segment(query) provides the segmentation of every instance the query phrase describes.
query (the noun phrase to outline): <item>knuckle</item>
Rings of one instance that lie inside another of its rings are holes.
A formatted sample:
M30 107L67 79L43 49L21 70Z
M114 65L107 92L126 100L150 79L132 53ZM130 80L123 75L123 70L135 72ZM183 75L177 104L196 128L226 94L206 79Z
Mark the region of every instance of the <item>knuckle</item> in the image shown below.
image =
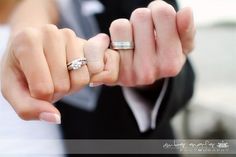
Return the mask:
M125 66L121 66L119 71L118 78L118 82L122 85L128 87L134 87L136 85L136 81L135 72L133 68L126 68Z
M165 18L167 18L172 17L176 15L176 11L175 11L174 7L169 4L165 2L161 2L160 4L160 2L156 5L151 5L151 9L153 16L153 17L157 17L162 16Z
M130 21L127 19L123 19L125 18L121 19L118 19L112 22L110 26L110 32L119 32L117 33L122 32L128 28L132 27L131 26Z
M101 33L99 34L100 38L101 41L99 46L101 46L99 47L105 51L107 48L108 50L110 43L110 38L107 34L103 33ZM107 46L104 47L105 44ZM105 48L105 50L103 49Z
M54 84L54 92L57 93L68 93L70 89L70 84L67 80L65 81L58 81L58 82Z
M101 53L101 51L101 50L104 51L107 49L110 43L110 39L109 36L103 33L101 33L96 36L97 37L99 36L99 41L98 38L90 38L86 43L85 46L86 52L84 52L92 55L91 51L92 52L97 52L99 55ZM96 50L98 51L93 51ZM98 52L100 52L100 53L99 53Z
M163 77L173 77L177 76L180 72L181 70L181 66L180 62L176 61L171 61L173 62L169 62L164 64L163 63L160 69L160 76Z
M25 43L23 42L28 42L35 38L36 34L36 30L35 30L32 28L25 28L25 29L17 33L14 39L15 43L21 42Z
M148 85L153 84L156 80L156 76L154 72L154 71L151 70L147 71L146 69L145 73L142 73L137 76L138 80L137 78L137 84L140 85Z
M98 35L100 36L101 40L108 42L110 42L110 39L108 35L104 33L99 33Z
M38 33L35 29L31 28L27 28L22 31L17 33L13 39L12 41L12 45L11 45L13 49L13 51L16 56L20 56L25 53L30 52L31 52L35 45L35 42L37 42L39 38Z
M30 88L31 94L33 97L40 98L49 98L53 95L54 91L54 89L53 85L49 84L42 83L38 83L36 84L32 87Z
M52 24L47 24L43 26L42 29L43 34L46 38L53 39L57 39L58 37L58 30L57 26L56 26Z
M125 76L120 76L119 81L123 86L130 87L134 87L136 85L134 79L129 75L123 75Z
M105 43L109 43L109 37L107 35L103 34L99 34L100 38L98 39L100 39L98 42L98 40L94 38L90 38L85 44L84 47L85 55L88 55L91 59L91 56L96 55L91 52L100 52L97 50L101 50L100 51L105 49L104 44ZM106 49L108 47L107 45ZM96 50L98 51L95 51Z
M74 39L76 37L76 33L72 30L68 28L66 28L62 29L62 31L63 33L67 39Z
M90 39L85 43L84 48L84 53L87 58L88 59L93 58L97 58L97 54L98 56L101 52L99 51L104 50L103 42L98 41L100 42L97 41L99 40L95 40L92 38Z
M149 3L148 8L152 8L154 4L155 6L156 2L157 1L151 1L153 2Z
M42 26L42 29L45 31L52 32L58 30L57 26L52 24L44 24L46 25Z
M146 8L139 8L137 9L132 12L131 19L132 20L145 21L150 19L151 17L151 13L150 9Z

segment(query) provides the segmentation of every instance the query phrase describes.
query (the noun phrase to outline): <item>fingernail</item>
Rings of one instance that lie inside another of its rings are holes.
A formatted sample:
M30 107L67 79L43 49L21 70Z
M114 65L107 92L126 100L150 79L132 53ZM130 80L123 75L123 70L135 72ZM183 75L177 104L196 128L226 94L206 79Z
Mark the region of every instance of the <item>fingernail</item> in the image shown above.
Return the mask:
M97 87L103 85L102 83L91 83L90 82L89 87Z
M44 121L50 123L57 124L61 124L61 117L57 114L47 112L43 112L39 115L39 119L42 121Z

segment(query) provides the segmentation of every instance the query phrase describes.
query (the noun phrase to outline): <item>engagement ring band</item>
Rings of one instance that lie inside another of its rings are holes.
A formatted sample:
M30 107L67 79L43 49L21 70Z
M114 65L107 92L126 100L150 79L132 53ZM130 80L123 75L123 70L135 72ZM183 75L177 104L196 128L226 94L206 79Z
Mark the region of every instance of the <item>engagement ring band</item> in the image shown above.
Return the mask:
M77 70L81 68L83 66L87 64L87 59L86 58L82 58L80 59L76 59L67 64L67 67L69 71L73 70Z

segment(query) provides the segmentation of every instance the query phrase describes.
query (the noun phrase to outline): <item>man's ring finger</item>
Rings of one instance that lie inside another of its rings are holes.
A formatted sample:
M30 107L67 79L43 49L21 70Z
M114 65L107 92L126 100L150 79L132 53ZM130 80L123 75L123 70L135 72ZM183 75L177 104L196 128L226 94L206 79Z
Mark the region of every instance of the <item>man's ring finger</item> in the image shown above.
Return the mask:
M133 50L134 48L134 43L129 41L118 41L114 42L111 42L111 48L115 50Z

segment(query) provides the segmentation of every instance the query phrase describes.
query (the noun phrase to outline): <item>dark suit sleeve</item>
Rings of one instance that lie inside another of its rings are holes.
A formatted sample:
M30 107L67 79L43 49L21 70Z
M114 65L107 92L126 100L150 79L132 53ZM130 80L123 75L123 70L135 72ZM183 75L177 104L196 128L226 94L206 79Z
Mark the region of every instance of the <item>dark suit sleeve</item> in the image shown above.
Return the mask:
M167 90L163 99L160 107L158 113L156 126L158 126L160 123L169 121L177 112L185 106L192 96L192 94L193 96L195 75L194 74L193 69L188 59L182 70L176 77L170 78L169 79ZM149 104L154 105L159 97L163 84L164 80L158 80L151 88L145 89L134 89L138 95L144 98Z
M159 113L157 117L156 126L157 126L168 121L180 110L186 106L188 102L191 98L193 94L194 88L195 77L192 66L191 65L188 59L185 65L179 75L173 78L170 78L169 84L165 96L159 109Z

